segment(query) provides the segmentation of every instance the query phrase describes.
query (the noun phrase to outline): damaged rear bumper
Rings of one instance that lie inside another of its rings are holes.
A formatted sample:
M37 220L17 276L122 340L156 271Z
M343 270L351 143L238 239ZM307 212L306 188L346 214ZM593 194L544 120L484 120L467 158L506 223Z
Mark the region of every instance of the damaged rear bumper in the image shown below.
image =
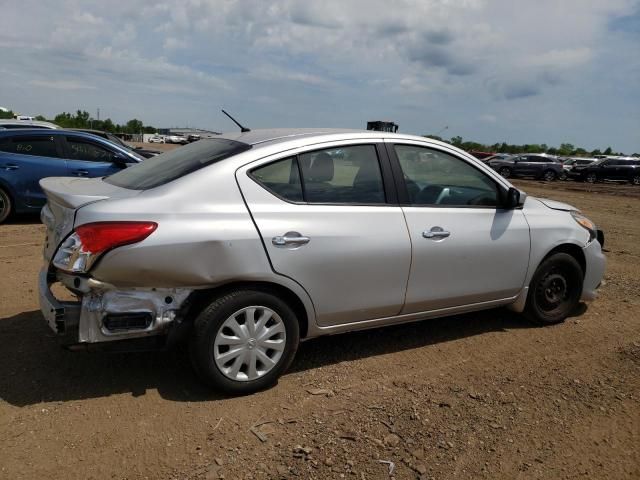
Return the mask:
M90 278L49 271L44 267L39 274L39 302L42 313L49 327L62 338L64 344L91 344L136 339L167 334L171 327L181 322L184 304L192 291L191 289L147 289L139 288L119 289L114 286ZM66 302L58 300L51 290L51 284L60 282L79 298L78 302Z

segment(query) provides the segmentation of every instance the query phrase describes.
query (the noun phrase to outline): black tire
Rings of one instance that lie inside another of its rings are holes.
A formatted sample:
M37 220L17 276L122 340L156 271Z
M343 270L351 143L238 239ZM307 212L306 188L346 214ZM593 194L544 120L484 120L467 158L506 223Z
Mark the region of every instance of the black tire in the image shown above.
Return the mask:
M558 177L559 180L564 181L568 180L568 176L566 172L564 170L563 173L562 171Z
M0 188L0 224L4 222L4 221L8 219L12 212L12 203L11 198L7 192L4 189Z
M511 169L508 167L503 167L499 168L498 172L503 178L507 178L511 177Z
M525 310L525 315L533 322L542 325L550 325L563 322L566 318L577 306L581 297L584 274L580 266L574 257L565 253L556 253L545 259L538 267L530 283Z
M543 172L543 174L542 178L546 181L554 181L557 177L557 173L552 170L547 170Z
M596 183L598 180L598 178L596 174L594 173L588 173L584 178L585 181L589 183Z
M631 184L636 185L640 185L640 173L633 173L629 180Z
M191 360L195 370L203 381L217 391L233 395L240 395L249 394L266 388L275 384L280 376L287 370L293 360L299 344L299 323L293 311L283 300L272 294L257 290L236 290L228 293L216 299L198 315L195 320L189 348ZM214 343L217 335L226 320L242 309L251 306L259 306L266 307L272 310L281 318L284 325L286 334L285 345L282 355L274 367L262 376L254 380L239 381L229 378L218 367L214 358Z

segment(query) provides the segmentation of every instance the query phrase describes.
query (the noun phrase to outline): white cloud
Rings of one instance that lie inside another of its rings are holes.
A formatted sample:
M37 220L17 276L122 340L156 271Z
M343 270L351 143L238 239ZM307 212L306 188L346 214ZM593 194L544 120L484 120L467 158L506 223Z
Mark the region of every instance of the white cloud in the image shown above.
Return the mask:
M573 143L612 143L622 148L639 150L640 117L633 105L640 103L636 82L640 61L637 54L638 35L610 30L612 19L639 12L639 0L582 0L519 2L508 0L363 0L314 2L245 0L116 0L108 2L65 0L46 3L35 0L25 0L3 6L3 26L0 37L3 59L0 69L2 103L15 102L17 110L51 114L98 104L127 119L136 116L160 125L194 120L220 130L225 124L216 112L219 105L234 105L251 124L273 126L275 106L286 111L287 121L298 124L362 127L370 116L396 119L403 130L423 133L446 122L452 126L448 133L485 141L499 140L557 143L576 134ZM538 116L520 114L521 110L538 112ZM54 87L60 95L43 94Z

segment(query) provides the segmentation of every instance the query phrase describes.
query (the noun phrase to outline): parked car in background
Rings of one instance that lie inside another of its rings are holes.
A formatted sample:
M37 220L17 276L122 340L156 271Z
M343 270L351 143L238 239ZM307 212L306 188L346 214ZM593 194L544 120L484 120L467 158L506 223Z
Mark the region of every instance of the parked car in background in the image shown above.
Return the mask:
M273 385L290 364L302 339L508 305L541 325L562 322L581 300L594 299L604 271L603 234L573 207L555 201L528 197L474 157L448 144L422 137L382 132L283 129L236 132L192 143L105 178L87 179L49 178L40 181L49 201L41 215L46 228L45 264L38 279L41 311L54 332L73 344L72 349L143 344L162 348L182 338L190 338L191 360L202 379L214 388L239 395ZM66 303L56 299L49 286L57 281L70 290L79 301Z
M574 168L588 165L596 161L596 158L590 158L577 157L573 158L567 158L563 159L563 171L559 177L559 179L564 180L570 178L570 173Z
M514 154L502 153L498 153L485 158L480 159L483 163L487 163L492 160L501 160L508 159L514 156L512 155Z
M184 144L182 145L189 143L188 138L183 135L173 134L171 135L167 135L164 137L165 141L165 143L170 144Z
M164 137L156 134L150 137L149 137L147 141L150 143L165 143L165 141Z
M124 148L130 149L139 155L145 158L150 158L158 155L162 153L162 152L156 150L152 150L146 149L142 147L135 147L126 143L119 137L109 132L102 131L98 130L88 129L68 129L70 130L88 133L91 134L96 135L112 142Z
M62 128L54 123L43 121L35 121L22 120L10 119L6 120L0 119L0 130L11 129L19 129L30 128L32 129L36 128L41 129L57 129Z
M201 138L202 137L198 134L192 134L188 135L187 139L189 143L200 140Z
M12 213L20 213L37 212L45 204L45 197L39 185L39 180L46 177L100 177L120 171L130 164L137 163L145 159L130 150L90 134L59 129L18 129L0 131L0 224Z
M611 181L625 181L635 185L640 185L640 159L629 157L627 158L607 158L599 160L585 166L577 166L568 173L569 177L574 179L593 183L606 180Z
M516 177L532 177L548 181L552 181L560 177L563 171L562 164L558 161L556 157L542 154L524 154L522 155L499 159L489 160L487 164L505 178Z

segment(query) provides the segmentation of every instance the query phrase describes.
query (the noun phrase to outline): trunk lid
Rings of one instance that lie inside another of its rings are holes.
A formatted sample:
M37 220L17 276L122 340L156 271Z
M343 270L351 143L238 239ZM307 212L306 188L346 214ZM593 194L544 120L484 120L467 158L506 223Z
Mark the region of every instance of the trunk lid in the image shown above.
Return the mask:
M43 254L45 261L49 263L60 243L70 234L74 227L75 214L78 209L88 204L113 198L123 198L133 196L140 192L126 189L109 184L97 178L51 177L40 180L40 185L47 198L47 203L41 212L41 219L46 228L46 236Z

